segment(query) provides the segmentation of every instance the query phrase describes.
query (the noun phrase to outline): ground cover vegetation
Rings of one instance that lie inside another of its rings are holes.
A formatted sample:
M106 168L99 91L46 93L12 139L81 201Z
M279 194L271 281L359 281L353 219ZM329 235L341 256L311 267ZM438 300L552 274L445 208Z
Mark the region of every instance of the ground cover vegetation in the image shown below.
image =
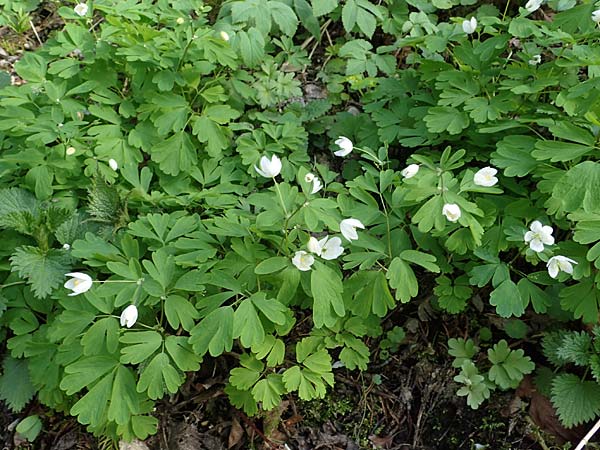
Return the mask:
M384 329L383 320L414 301L445 316L493 314L501 323L495 331L483 327L446 341L455 369L456 392L473 408L483 407L493 391L513 390L531 373L538 390L550 398L564 427L581 425L600 416L600 330L597 325L600 294L600 164L597 157L600 126L600 2L567 0L507 2L392 0L228 0L216 9L193 0L98 0L85 3L53 3L64 24L35 51L24 53L11 73L0 73L0 332L6 348L0 380L0 396L13 411L19 411L34 397L46 407L75 416L93 434L116 440L145 439L156 432L155 402L177 392L207 358L234 358L225 389L231 404L250 416L276 409L289 394L303 400L323 399L334 390L334 369L365 371L372 361L372 342L378 342L380 360L397 351L406 334L400 323ZM0 24L22 32L39 1L2 0ZM33 441L44 423L34 414L20 423L20 432ZM527 323L537 316L536 334Z

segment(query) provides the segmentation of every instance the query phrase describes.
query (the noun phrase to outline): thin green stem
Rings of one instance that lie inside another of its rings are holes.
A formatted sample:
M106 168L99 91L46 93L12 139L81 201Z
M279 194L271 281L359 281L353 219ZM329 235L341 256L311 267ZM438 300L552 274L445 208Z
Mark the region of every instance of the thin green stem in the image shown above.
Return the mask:
M510 0L508 0L506 3L504 11L502 17L502 21L504 21L510 4Z
M26 284L26 282L24 281L16 281L18 282L7 283L9 284L0 285L0 289L2 289L18 285Z

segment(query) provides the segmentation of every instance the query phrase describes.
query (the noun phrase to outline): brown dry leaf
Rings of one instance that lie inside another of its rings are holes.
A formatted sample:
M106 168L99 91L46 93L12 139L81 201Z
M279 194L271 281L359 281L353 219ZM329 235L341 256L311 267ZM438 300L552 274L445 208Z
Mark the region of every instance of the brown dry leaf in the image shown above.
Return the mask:
M228 441L228 450L235 446L239 443L244 433L243 429L238 420L234 417L232 421L231 429L229 434Z
M129 442L121 441L119 443L119 450L149 450L148 446L142 441L136 440L131 441L133 442Z
M381 437L373 435L372 434L369 438L369 439L373 445L377 447L386 449L391 447L393 442L393 436L391 435L385 437Z

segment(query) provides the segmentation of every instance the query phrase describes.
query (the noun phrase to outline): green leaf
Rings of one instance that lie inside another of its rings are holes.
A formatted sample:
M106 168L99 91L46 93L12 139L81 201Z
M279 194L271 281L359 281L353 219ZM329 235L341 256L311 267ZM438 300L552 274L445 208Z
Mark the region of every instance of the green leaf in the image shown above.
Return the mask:
M530 302L531 302L536 313L541 314L546 312L551 303L550 296L536 285L525 278L522 278L517 284L525 309Z
M553 379L552 386L552 395L551 399L553 404L556 408L560 419L563 425L570 428L584 423L595 418L600 412L600 385L594 381L583 381L577 375L564 373L558 375Z
M568 170L565 175L557 181L552 192L552 198L561 204L562 209L568 212L572 212L582 208L587 212L597 212L600 208L600 163L591 161L584 161Z
M503 389L516 388L525 375L530 373L535 369L535 365L528 356L524 356L523 349L513 350L509 349L507 342L505 340L501 340L490 349L488 351L488 358L493 364L489 372L489 378Z
M128 331L121 336L120 341L125 345L121 350L121 356L120 361L124 364L139 364L146 360L162 345L163 341L161 334L155 331Z
M496 151L491 154L491 163L495 166L504 170L504 175L511 177L523 177L535 170L539 163L531 154L537 140L531 136L521 135L510 135L497 142L496 147Z
M458 368L462 366L465 361L470 360L476 354L479 349L475 344L472 339L454 338L448 339L448 353L455 358L451 366Z
M105 356L90 356L78 360L65 367L66 376L64 376L60 383L60 388L64 390L67 395L71 395L86 387L90 386L99 378L115 368L118 364L117 360L111 357Z
M200 356L202 356L209 352L211 356L216 357L226 351L231 351L233 344L233 332L234 312L232 307L228 306L224 306L216 309L209 314L197 325L190 331L190 343L193 347L195 352Z
M40 432L42 428L42 422L38 415L32 415L27 417L20 421L16 427L16 431L20 437L25 438L27 441L32 442L36 439Z
M281 256L275 256L260 262L255 268L254 272L259 275L264 275L274 273L279 271L289 266L289 262L288 258Z
M258 293L251 297L253 303L268 320L277 325L285 325L287 318L286 314L288 310L288 308L277 300L275 299L267 299L265 293Z
M48 63L40 54L31 52L26 52L15 65L15 70L20 77L27 81L36 83L43 82L45 78Z
M538 160L549 160L552 162L564 162L574 160L590 152L594 151L594 147L572 143L558 141L538 140L535 145L535 150L532 151L531 155Z
M314 14L310 4L305 0L294 0L294 8L303 26L318 40L320 40L320 26L318 21Z
M258 405L251 392L247 390L240 390L236 388L232 385L228 384L224 390L227 394L232 405L243 410L247 414L251 416L255 415L258 411Z
M200 316L198 310L185 298L178 295L169 295L165 301L165 312L168 322L174 330L178 330L180 325L182 326L184 330L189 331L194 327L196 318L197 320Z
M24 359L17 359L13 358L8 354L4 359L2 365L3 369L3 373L0 377L0 397L13 412L20 412L24 407L33 397L36 391L31 382L28 370L28 361Z
M400 257L403 260L411 263L416 264L430 271L430 272L439 273L440 271L439 265L435 264L436 258L434 255L430 255L419 251L411 250L405 250L401 252Z
M240 53L245 64L250 67L254 67L263 60L265 43L263 36L259 30L253 27L246 31L239 31L236 35L238 42Z
M311 292L313 296L313 320L316 328L321 328L324 326L333 326L339 317L344 316L345 312L344 302L342 297L343 287L342 281L340 276L337 272L325 265L317 261L313 266L311 273Z
M597 323L598 319L598 304L600 300L600 294L596 288L592 279L587 278L578 283L564 288L560 291L561 307L566 310L574 313L575 318L580 318L586 323Z
M428 112L424 119L428 130L433 133L442 133L446 131L450 134L454 135L459 133L468 127L470 122L467 114L454 108L441 106L443 107L433 107L429 108Z
M418 283L415 275L409 264L399 257L395 257L391 262L386 275L389 281L390 287L396 290L396 298L405 303L418 294Z
M312 8L316 17L319 17L328 14L334 10L338 5L338 0L311 0Z
M281 395L286 392L282 379L282 375L270 374L264 379L258 381L252 390L252 394L255 400L262 403L262 408L268 411L280 405L281 401Z
M191 346L188 342L188 338L183 336L174 336L170 335L165 340L165 347L169 355L181 371L198 371L202 358L195 354Z
M136 392L136 384L132 370L120 364L115 373L110 400L110 404L107 413L108 420L113 421L120 425L128 423L132 415L138 414L140 412L138 396Z
M51 249L46 252L37 247L29 246L21 246L16 249L10 259L11 263L11 270L17 272L20 277L26 278L32 289L35 296L39 298L45 298L65 280L65 274L69 272L71 267L71 257L61 250Z
M271 1L269 4L270 13L273 20L278 26L283 33L291 37L296 33L298 23L298 19L291 8L283 2Z
M485 399L489 398L490 394L490 390L485 381L485 379L479 372L477 368L472 361L466 359L461 366L461 371L458 375L454 377L454 381L464 384L457 392L458 396L467 396L467 404L473 409L477 409L482 404Z
M490 304L496 307L496 311L501 317L508 318L512 316L520 317L524 313L525 309L524 303L517 285L509 279L507 279L498 285L490 294Z
M242 390L249 390L259 379L264 368L263 364L255 358L244 355L241 359L241 363L243 367L238 367L231 370L230 375L229 382L235 387Z
M153 161L157 162L160 168L164 173L175 176L182 172L187 173L197 164L197 154L196 149L188 133L182 131L174 134L169 138L158 143L152 147L151 156Z
M183 382L184 378L170 363L169 358L166 353L158 353L146 367L141 374L137 386L137 392L143 393L147 391L148 398L155 400L162 397L165 392L176 393Z
M84 425L89 425L93 427L98 427L106 422L107 409L109 400L111 396L113 384L113 371L106 375L97 383L80 399L73 406L70 411L70 415L78 416L78 421Z
M233 325L233 338L239 338L241 343L245 348L249 348L253 345L258 345L262 343L265 337L264 329L253 303L251 299L246 299L240 303L234 314Z
M585 332L572 332L565 333L557 350L557 354L560 359L568 363L573 363L579 366L587 366L590 361L592 341L591 336Z
M102 349L106 349L110 353L114 353L118 346L119 328L119 323L117 319L112 317L106 317L96 321L85 333L81 339L81 343L83 347L83 353L85 356L98 354Z

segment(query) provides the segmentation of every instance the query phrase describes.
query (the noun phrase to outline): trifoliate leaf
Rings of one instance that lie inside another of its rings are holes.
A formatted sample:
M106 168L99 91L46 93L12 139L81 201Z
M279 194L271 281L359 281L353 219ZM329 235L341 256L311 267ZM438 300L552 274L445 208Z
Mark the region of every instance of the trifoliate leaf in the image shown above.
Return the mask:
M233 338L239 338L242 345L246 348L262 343L265 337L265 333L264 328L253 303L251 299L244 299L235 312L233 322Z
M158 353L145 368L141 374L137 386L137 391L142 393L147 391L148 397L154 400L162 397L165 392L176 393L178 389L184 381L184 377L170 364L170 360L166 353Z
M530 155L537 140L531 136L521 135L510 135L497 142L496 147L496 151L491 154L491 163L495 166L504 170L504 175L511 177L522 177L530 173L538 167L538 161Z
M476 353L479 350L472 339L468 339L466 340L462 338L452 338L448 340L448 353L455 358L451 366L458 368L462 366L464 362L470 360Z
M461 366L461 371L458 375L454 377L454 381L464 384L457 392L458 396L467 396L467 404L473 409L477 409L482 404L485 399L489 398L490 394L490 390L483 376L479 374L479 371L472 361L466 359Z
M424 118L427 128L432 133L442 133L447 131L449 134L456 135L469 126L470 122L467 114L452 107L441 106L439 107L430 107L427 114Z
M517 386L525 375L530 373L534 370L535 365L528 356L524 356L523 349L513 350L509 349L507 342L505 340L501 340L490 349L488 351L488 358L493 364L489 372L489 378L503 389L514 388Z
M600 163L591 161L585 161L569 169L556 183L552 192L552 198L560 203L563 211L572 212L582 208L587 212L597 212L600 208Z
M214 357L218 356L225 351L231 351L233 344L233 331L234 313L233 308L228 306L218 308L210 313L197 325L190 331L190 343L193 347L195 352L201 357L208 352Z
M274 374L270 374L264 379L258 381L252 390L252 395L256 401L262 403L262 408L265 410L270 410L278 406L281 402L281 395L286 392L286 390L282 380L282 375Z
M525 309L520 292L516 284L509 279L499 284L490 294L490 304L496 307L496 312L502 317L507 318L513 316L519 317L524 313Z
M228 383L224 390L228 397L231 404L238 408L243 410L247 414L251 416L255 415L258 411L258 405L251 392L247 390L240 390Z

